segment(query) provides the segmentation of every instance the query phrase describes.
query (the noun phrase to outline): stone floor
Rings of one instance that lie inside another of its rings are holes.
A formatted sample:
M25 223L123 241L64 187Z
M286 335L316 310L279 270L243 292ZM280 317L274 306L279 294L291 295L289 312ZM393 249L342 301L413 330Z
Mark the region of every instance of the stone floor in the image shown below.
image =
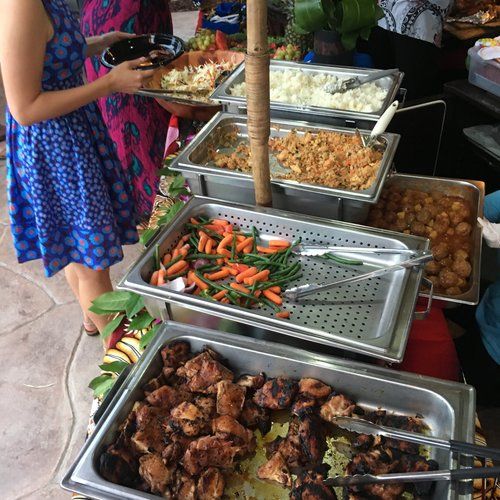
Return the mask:
M15 259L6 210L6 194L4 186L0 191L0 302L4 304L0 318L0 401L0 498L7 500L22 499L68 499L70 495L59 488L59 481L79 451L84 441L92 397L91 390L87 388L88 382L99 373L98 367L102 357L101 340L80 334L81 320L80 311L61 273L50 279L45 278L40 261L19 265ZM173 14L175 33L187 39L194 34L197 13L182 12ZM126 248L126 259L112 270L114 281L118 280L139 254L140 246ZM0 123L4 123L5 101L0 81ZM0 177L5 184L5 163L0 160Z

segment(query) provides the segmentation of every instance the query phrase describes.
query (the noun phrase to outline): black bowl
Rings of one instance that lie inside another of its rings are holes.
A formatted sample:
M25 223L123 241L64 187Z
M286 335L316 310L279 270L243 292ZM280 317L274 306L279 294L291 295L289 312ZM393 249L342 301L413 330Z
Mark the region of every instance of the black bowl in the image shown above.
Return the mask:
M148 57L148 61L141 65L139 69L151 69L159 67L169 63L181 55L184 51L184 44L181 39L172 35L160 34L148 34L122 40L112 45L103 52L101 58L101 63L108 68L112 68L126 61L133 60L142 57Z

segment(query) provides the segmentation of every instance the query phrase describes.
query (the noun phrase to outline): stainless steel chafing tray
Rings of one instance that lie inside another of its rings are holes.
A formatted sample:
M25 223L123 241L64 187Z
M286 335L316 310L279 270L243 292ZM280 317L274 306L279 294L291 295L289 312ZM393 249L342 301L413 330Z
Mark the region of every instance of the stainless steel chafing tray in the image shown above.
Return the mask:
M376 121L394 100L398 92L403 76L402 72L390 77L385 77L376 83L386 90L387 94L380 109L375 112L361 112L311 106L302 106L280 102L271 102L271 116L279 118L306 120L312 122L327 124L356 126L360 128L372 128ZM270 60L270 71L296 70L311 74L326 74L343 79L351 78L357 76L364 76L378 70L326 65L319 65L307 63ZM235 96L231 94L231 88L235 85L245 81L245 66L243 62L212 94L211 98L224 104L230 111L238 113L246 113L246 98L242 96Z
M386 276L361 282L318 294L312 298L295 303L284 301L284 308L291 312L290 320L277 319L270 308L247 309L222 303L148 284L153 268L155 246L158 245L160 256L170 251L185 232L184 225L193 217L225 218L246 231L254 226L260 231L262 239L278 237L294 240L301 236L303 243L320 244L331 244L426 250L429 244L427 239L394 233L389 236L385 232L365 227L268 209L243 206L202 197L193 197L169 225L163 229L149 247L132 267L119 285L123 289L129 290L150 298L162 305L169 319L190 323L211 324L214 329L241 331L241 325L245 326L251 335L261 335L263 331L272 331L283 335L286 342L289 337L379 358L399 362L403 356L414 311L422 274L422 269L396 271ZM361 266L337 266L317 258L301 257L302 277L292 284L297 285L339 279L403 260L401 255L363 257L365 264Z
M472 252L470 261L472 266L472 271L469 281L470 287L464 294L454 296L433 293L433 298L449 302L473 305L477 304L479 300L480 286L482 239L482 228L476 223L477 217L482 217L485 192L484 182L465 180L402 174L394 174L387 179L386 186L394 185L402 189L413 189L425 192L437 191L445 195L461 197L470 203L472 210L471 219L472 229Z
M251 174L216 167L209 158L209 148L217 149L226 135L234 131L236 142L240 143L248 140L247 120L246 116L220 113L210 121L172 163L172 170L181 172L188 182L193 194L208 196L246 204L255 204L254 186ZM368 214L370 206L377 201L391 166L400 137L396 134L386 133L380 138L386 146L377 175L371 187L365 190L356 191L332 188L320 185L304 184L276 177L272 180L273 204L275 208L312 215L360 223L364 222ZM283 137L294 129L299 135L308 132L330 131L346 134L354 134L355 130L301 122L271 119L271 137Z
M154 340L117 393L74 463L61 482L63 488L93 498L105 500L159 498L152 495L106 481L99 473L99 456L116 437L119 427L133 407L134 402L143 398L142 386L161 372L162 364L160 352L165 345L174 340L183 340L189 342L194 353L208 345L222 355L227 361L236 375L264 371L268 376L311 377L317 378L352 397L359 404L368 408L381 408L401 414L412 416L421 413L430 427L430 435L472 442L475 406L474 389L466 385L381 368L318 354L312 354L304 350L176 323L167 323L162 326ZM471 484L436 483L430 500L471 500ZM456 465L452 455L443 450L433 449L430 457L439 462L440 468L450 468Z

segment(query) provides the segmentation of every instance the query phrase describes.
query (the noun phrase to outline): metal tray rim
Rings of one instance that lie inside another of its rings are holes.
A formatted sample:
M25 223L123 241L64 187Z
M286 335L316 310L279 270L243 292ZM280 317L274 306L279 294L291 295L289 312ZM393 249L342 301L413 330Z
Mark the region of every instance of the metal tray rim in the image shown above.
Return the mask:
M160 301L173 303L206 313L214 313L223 318L263 328L269 328L279 333L339 348L347 347L354 352L376 357L392 362L398 362L402 360L408 339L409 328L418 296L418 289L424 269L409 272L408 279L394 324L393 331L368 343L344 337L330 332L328 338L308 332L305 327L284 322L278 318L261 316L253 311L209 301L195 297L149 285L141 277L141 269L151 257L151 252L154 245L177 229L176 222L182 217L184 212L201 205L209 203L230 207L236 207L258 213L288 218L330 226L344 227L351 230L358 227L365 232L381 235L387 235L384 231L359 225L309 216L304 216L279 210L235 204L200 196L194 196L166 227L159 233L149 247L134 264L118 285L119 289L131 291ZM416 248L427 250L430 244L427 239L395 233L394 237L400 241L413 242Z
M400 385L434 393L449 406L453 409L457 416L454 420L455 428L451 430L451 438L470 442L473 438L473 421L475 401L475 393L473 388L467 385L404 372L397 372L384 368L334 357L316 354L312 358L311 353L300 351L296 348L193 326L167 321L162 326L152 343L131 371L102 417L96 428L61 481L62 488L83 494L90 495L94 498L111 499L127 498L131 499L158 498L155 496L108 482L99 476L92 467L92 477L80 477L79 471L86 461L93 460L98 444L113 423L111 416L126 404L133 385L137 383L163 344L168 340L197 338L207 342L216 342L253 351L255 353L264 353L269 356L286 358L302 364L309 363L327 368L336 367L362 377L370 377ZM455 396L455 406L449 401ZM312 359L305 360L308 353Z
M335 188L325 186L301 183L294 181L279 179L272 179L271 183L288 189L305 191L315 193L374 203L378 200L385 180L389 173L400 138L399 134L385 133L381 136L386 140L387 144L376 179L370 188L358 191ZM232 119L236 123L247 122L246 116L223 112L218 112L203 128L192 141L173 161L170 168L179 172L188 171L193 173L226 178L236 178L253 183L253 179L251 174L202 165L193 163L190 159L191 155L219 124L226 120ZM354 135L355 131L352 129L311 123L306 121L295 121L271 118L271 125L280 125L292 128L300 127L313 130L325 130ZM370 131L360 130L360 132L369 135Z

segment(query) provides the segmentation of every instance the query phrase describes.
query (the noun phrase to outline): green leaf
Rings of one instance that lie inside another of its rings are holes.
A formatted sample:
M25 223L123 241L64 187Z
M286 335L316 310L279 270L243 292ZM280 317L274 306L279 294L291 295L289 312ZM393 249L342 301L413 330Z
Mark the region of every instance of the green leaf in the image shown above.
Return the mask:
M133 293L132 292L132 296L129 302L126 306L126 314L128 319L132 319L136 315L145 307L143 297L137 294Z
M160 325L161 324L155 324L151 329L151 330L141 337L139 347L144 348L151 343L155 336L157 332Z
M100 369L106 372L112 372L118 374L119 374L130 364L122 361L113 361L115 362L107 363L103 364L99 366Z
M153 237L156 234L157 228L148 228L141 233L140 240L139 240L142 245L146 246L148 243Z
M170 168L168 165L158 170L158 176L169 176L174 174L174 173Z
M179 175L175 176L172 182L169 187L169 195L175 198L176 197L180 195L190 194L189 193L185 186L185 180L183 176L182 175Z
M164 225L169 223L175 216L184 206L184 203L181 201L176 201L170 208L168 212L159 219L158 224L160 225Z
M144 311L138 315L133 319L128 327L129 331L136 330L141 330L146 328L151 324L154 319L147 311Z
M114 312L118 312L126 310L127 306L131 300L133 296L132 292L122 291L111 291L113 292L108 292L96 298L93 303L96 307L103 311Z
M105 396L113 386L116 380L115 378L108 374L104 374L95 378L90 382L89 386L93 391L95 397Z
M330 5L326 10L324 7L323 1L327 4L331 4L331 0L299 0L295 0L294 14L295 18L295 25L299 28L307 32L314 32L323 29L328 23L328 19L327 14L330 10Z
M101 338L104 339L108 338L119 326L125 316L124 314L121 314L107 324L101 334Z
M99 315L109 315L110 313L111 312L100 308L95 305L93 305L89 307L89 311ZM117 310L116 312L118 312Z

